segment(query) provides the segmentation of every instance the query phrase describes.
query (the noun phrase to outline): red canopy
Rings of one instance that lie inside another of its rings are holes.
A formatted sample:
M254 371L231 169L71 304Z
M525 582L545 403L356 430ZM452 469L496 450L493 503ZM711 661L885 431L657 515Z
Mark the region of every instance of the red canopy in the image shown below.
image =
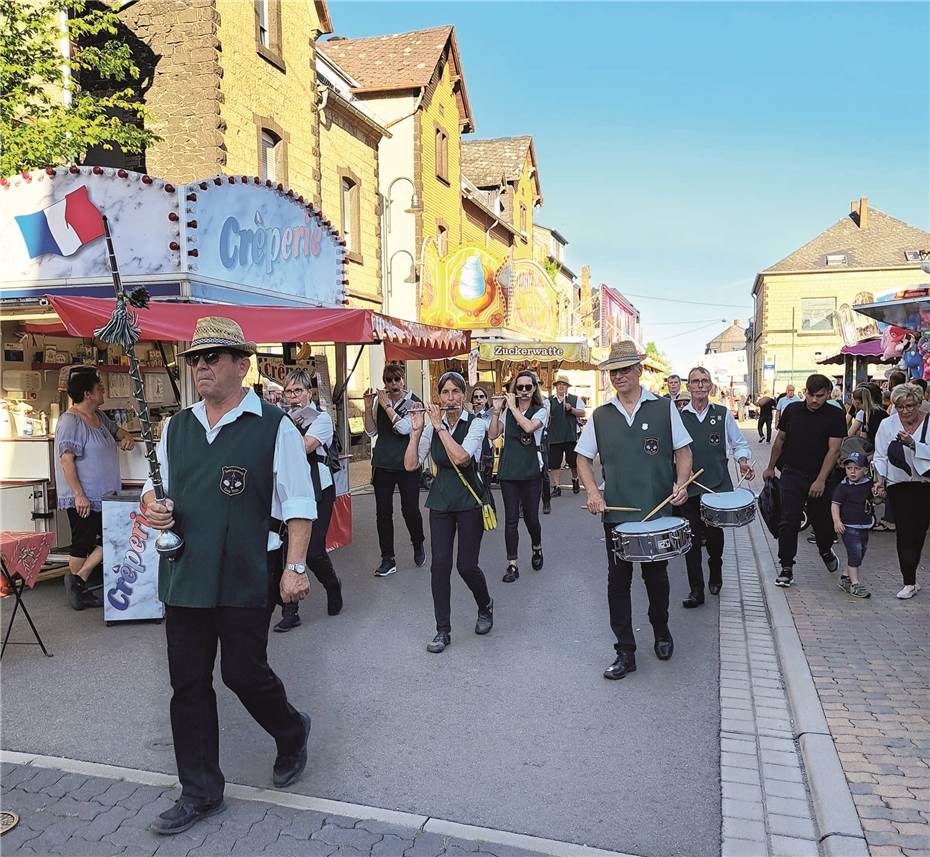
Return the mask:
M239 323L247 340L259 342L305 342L355 344L371 344L384 342L387 360L438 359L468 352L470 345L470 331L441 328L397 319L366 309L279 307L153 302L148 308L136 310L143 340L189 341L198 319L205 316L222 315ZM53 334L63 332L74 336L89 337L108 320L115 306L114 301L102 298L49 296L49 300L61 320L61 325L26 324L28 332Z

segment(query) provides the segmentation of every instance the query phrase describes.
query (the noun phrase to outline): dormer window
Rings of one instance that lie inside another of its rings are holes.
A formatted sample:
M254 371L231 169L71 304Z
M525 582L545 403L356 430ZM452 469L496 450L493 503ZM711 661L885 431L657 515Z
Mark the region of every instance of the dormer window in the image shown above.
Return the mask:
M828 267L848 265L848 263L847 254L826 254L826 264Z

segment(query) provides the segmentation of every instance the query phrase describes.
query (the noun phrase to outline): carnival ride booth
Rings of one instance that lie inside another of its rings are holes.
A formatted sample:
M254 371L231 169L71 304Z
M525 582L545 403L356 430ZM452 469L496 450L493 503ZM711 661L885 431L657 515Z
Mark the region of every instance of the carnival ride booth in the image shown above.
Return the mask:
M819 361L817 365L834 366L842 366L841 385L843 389L843 399L847 402L851 400L852 391L861 384L869 381L877 366L895 364L896 359L884 357L885 348L879 338L870 337L850 346L843 346L839 352Z
M9 255L0 283L4 358L0 383L4 389L0 471L4 493L0 529L54 530L53 560L65 560L70 538L66 515L56 513L54 474L54 421L69 405L61 384L72 364L93 364L108 388L104 409L135 435L142 429L125 356L96 336L114 311L114 278L102 239L102 215L107 218L123 291L143 286L152 298L147 306L133 309L139 333L135 353L156 439L166 417L198 399L190 371L176 359L202 316L222 315L235 319L273 365L269 380L298 365L312 367L330 396L321 396L320 406L331 410L344 450L349 445L344 391L351 371L347 364L348 344L397 346L440 357L469 347L468 331L450 331L394 319L366 309L347 308L344 241L321 213L287 188L247 177L218 176L183 186L120 169L75 166L51 168L0 181L0 238ZM123 490L110 504L121 504L120 514L104 512L104 570L118 568L135 543L134 561L157 579L157 561L139 505L139 490L149 471L141 442L131 453L119 451ZM351 503L344 471L331 527L330 550L351 541ZM326 344L334 357L332 372L321 352ZM141 618L125 609L113 618Z

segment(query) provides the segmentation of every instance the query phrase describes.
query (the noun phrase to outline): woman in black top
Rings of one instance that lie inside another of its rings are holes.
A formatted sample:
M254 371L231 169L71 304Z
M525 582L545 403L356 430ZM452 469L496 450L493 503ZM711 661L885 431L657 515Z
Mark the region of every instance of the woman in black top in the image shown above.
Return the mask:
M873 401L871 390L863 385L854 390L852 396L854 408L854 417L849 429L849 437L859 437L863 440L866 452L871 453L874 448L875 435L881 422L889 415Z
M427 404L424 410L411 411L411 433L404 455L404 466L408 472L416 472L429 453L436 469L426 502L429 511L431 550L431 582L437 633L426 649L432 653L441 653L451 642L451 618L450 599L454 541L458 533L456 564L459 573L474 596L478 609L475 634L486 635L493 626L493 606L484 575L479 566L479 552L484 529L481 505L482 486L477 476L474 458L486 433L485 422L464 410L465 380L459 372L446 372L438 382L440 405Z
M518 527L521 505L525 524L532 540L532 567L538 571L543 565L539 509L542 487L543 464L540 452L540 439L547 417L536 375L525 369L516 375L506 396L493 396L493 409L488 436L492 442L503 434L504 442L499 465L498 476L505 507L505 540L508 564L502 582L514 582L518 577ZM506 400L506 411L501 414Z
M489 428L492 414L491 406L487 390L481 386L476 386L472 388L470 400L472 414L483 420ZM490 483L493 473L493 447L485 434L480 457L480 467L482 480L486 485Z

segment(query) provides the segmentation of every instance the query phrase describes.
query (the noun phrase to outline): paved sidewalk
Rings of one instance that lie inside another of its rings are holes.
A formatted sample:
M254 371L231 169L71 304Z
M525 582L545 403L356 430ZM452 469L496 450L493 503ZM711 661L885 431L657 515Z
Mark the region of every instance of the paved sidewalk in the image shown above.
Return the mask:
M861 577L874 594L865 600L847 595L836 585L846 560L841 542L836 548L841 570L831 576L826 570L814 546L806 543L806 532L800 538L794 586L785 591L786 597L872 857L930 857L930 618L927 550L917 576L925 587L913 600L901 601L894 597L901 585L893 534L872 533ZM771 550L777 555L776 541L766 534ZM767 573L774 577L776 570L773 562Z
M4 855L64 855L68 857L92 857L180 855L184 857L225 857L231 855L282 857L528 857L545 854L573 857L610 857L614 852L475 828L374 809L374 813L404 821L400 824L285 805L291 803L335 806L335 802L317 801L289 793L270 794L281 803L231 798L229 794L259 791L227 784L226 811L202 821L189 830L173 836L159 836L147 830L155 816L171 806L179 794L166 775L138 771L134 773L149 783L69 772L51 767L3 762L2 767L2 809L19 814L20 822L3 836L0 847ZM489 840L493 837L520 841L532 850ZM72 768L86 768L86 764L75 762Z

